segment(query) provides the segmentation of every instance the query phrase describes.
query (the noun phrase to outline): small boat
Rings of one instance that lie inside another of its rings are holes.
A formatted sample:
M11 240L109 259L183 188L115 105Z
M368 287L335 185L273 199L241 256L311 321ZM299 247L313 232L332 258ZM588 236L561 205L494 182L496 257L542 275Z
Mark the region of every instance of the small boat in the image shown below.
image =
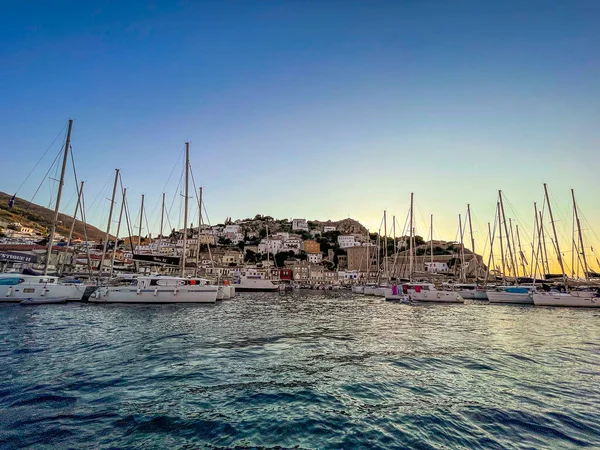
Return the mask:
M267 292L275 292L279 289L279 285L267 277L265 272L253 269L249 269L243 272L242 272L239 278L233 285L236 291L245 292L254 292L258 291Z
M63 304L67 302L68 298L66 297L38 297L36 298L29 298L22 301L19 304L23 306L28 306L48 304Z
M43 275L33 275L9 273L0 274L0 302L20 302L23 300L34 298L65 297L69 300L74 301L81 301L84 294L87 288L83 283L71 281L62 282L57 276Z
M442 283L441 290L451 290L457 292L463 299L467 300L488 300L486 292L482 287L474 283Z

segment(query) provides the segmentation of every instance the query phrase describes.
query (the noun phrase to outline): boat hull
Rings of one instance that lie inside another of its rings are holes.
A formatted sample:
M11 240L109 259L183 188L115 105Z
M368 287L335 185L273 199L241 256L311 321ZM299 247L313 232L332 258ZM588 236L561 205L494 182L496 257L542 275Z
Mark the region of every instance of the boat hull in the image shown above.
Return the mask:
M106 287L100 288L90 297L89 302L98 303L215 303L217 299L218 286L182 286L181 288L173 289L138 289L130 287Z
M488 300L488 297L485 291L481 290L458 290L456 291L463 299L468 300Z
M583 307L600 308L600 297L584 296L576 296L569 294L558 293L554 294L549 294L537 293L533 295L533 301L536 306L545 306L568 307Z
M490 303L517 304L528 304L530 305L534 303L531 293L514 293L499 291L487 291L487 296Z
M26 299L18 303L23 306L31 306L49 304L63 304L67 302L67 297L49 297L45 298L36 298Z
M52 297L64 297L71 301L81 301L87 287L82 284L64 284L23 283L12 286L0 285L0 302L20 302L27 299L40 299Z
M411 300L419 302L451 303L464 303L464 300L458 293L449 291L439 291L433 290L427 291L424 290L420 292L414 292L409 293Z
M375 289L377 288L370 286L365 286L363 291L364 295L375 295Z

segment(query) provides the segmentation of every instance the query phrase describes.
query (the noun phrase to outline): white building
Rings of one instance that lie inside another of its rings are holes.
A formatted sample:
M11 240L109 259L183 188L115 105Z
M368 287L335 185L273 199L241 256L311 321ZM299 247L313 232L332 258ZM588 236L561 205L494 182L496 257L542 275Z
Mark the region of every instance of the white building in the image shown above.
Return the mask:
M344 249L360 245L355 239L355 235L342 235L338 236L338 243L340 247Z
M336 231L336 227L334 226L324 226L323 228L323 232L327 232Z
M268 240L264 239L259 243L258 248L258 253L267 253L267 251L272 254L278 253L281 249L283 245L283 240L279 238L272 238Z
M307 259L309 263L314 264L318 264L322 262L323 258L323 254L321 253L311 253L307 254Z
M283 244L281 248L281 251L292 251L296 254L299 254L302 248L302 239L298 236L289 236L287 239L283 240Z
M293 219L292 222L292 230L295 231L308 231L308 224L306 219Z
M427 272L434 273L445 273L449 271L449 267L448 267L447 263L441 262L425 262L425 268Z

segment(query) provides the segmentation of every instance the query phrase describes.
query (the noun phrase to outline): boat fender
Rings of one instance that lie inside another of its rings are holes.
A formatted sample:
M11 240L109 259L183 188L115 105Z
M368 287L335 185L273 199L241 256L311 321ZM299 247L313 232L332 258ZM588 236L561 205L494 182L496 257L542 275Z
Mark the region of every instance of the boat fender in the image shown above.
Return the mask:
M438 291L437 296L438 300L440 298L440 294Z
M153 294L155 295L153 296L157 296L158 292L158 290L156 287Z
M141 291L141 290L138 286L136 293L138 295L140 295Z
M176 287L174 290L174 295L177 295L178 291Z
M10 285L9 288L6 294L6 297L10 297L12 293L13 289L12 285L11 287Z

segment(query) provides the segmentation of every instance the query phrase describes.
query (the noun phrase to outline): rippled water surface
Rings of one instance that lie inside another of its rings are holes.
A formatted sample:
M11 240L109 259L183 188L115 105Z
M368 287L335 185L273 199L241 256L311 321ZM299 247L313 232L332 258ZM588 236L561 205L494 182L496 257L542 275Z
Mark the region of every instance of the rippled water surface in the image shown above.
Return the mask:
M255 448L547 448L600 447L600 311L472 304L458 305L402 305L344 293L329 292L287 295L267 294L239 294L236 299L212 305L109 305L75 304L28 307L0 304L0 448Z

